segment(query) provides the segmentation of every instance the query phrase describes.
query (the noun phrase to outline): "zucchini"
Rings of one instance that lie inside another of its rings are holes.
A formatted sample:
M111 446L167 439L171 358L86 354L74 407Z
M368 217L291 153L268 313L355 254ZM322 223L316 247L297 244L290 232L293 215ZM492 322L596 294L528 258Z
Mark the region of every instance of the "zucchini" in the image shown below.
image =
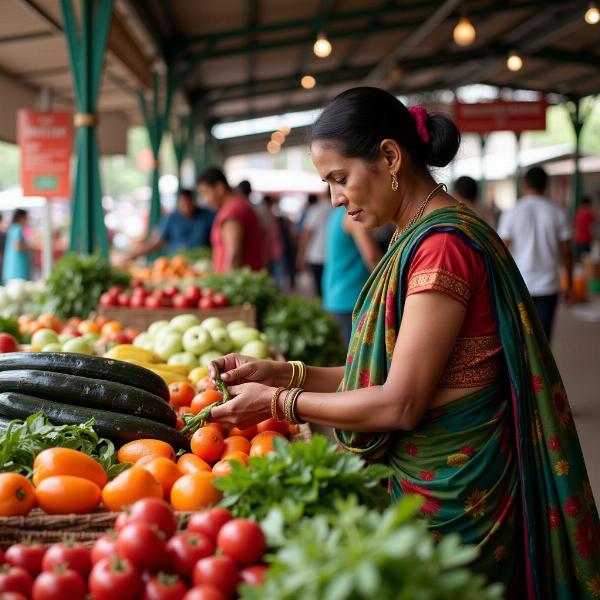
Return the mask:
M164 441L170 444L176 449L189 449L189 444L187 438L174 428L145 418L90 408L70 405L18 393L4 392L0 394L0 417L11 419L25 419L33 413L40 411L55 425L68 424L82 424L94 417L93 428L99 436L110 439L116 443L120 444L139 439L156 439Z
M174 409L160 398L148 392L124 384L92 379L68 374L34 370L10 370L0 372L0 392L17 392L31 395L72 405L134 415L163 423L170 426L176 426L176 415Z
M0 371L20 369L30 369L48 371L114 382L124 384L152 393L167 402L169 401L169 393L167 385L159 376L147 369L121 361L106 358L75 353L56 352L22 353L8 353L0 355Z

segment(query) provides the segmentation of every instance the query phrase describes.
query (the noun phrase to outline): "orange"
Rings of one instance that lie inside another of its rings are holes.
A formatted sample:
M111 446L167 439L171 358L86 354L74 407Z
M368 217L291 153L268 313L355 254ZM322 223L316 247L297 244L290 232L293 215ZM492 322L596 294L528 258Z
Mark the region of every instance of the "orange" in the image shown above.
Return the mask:
M205 461L199 457L191 453L186 453L178 458L177 465L183 474L189 474L201 471L210 471L211 469L210 465Z
M160 257L154 261L152 268L157 271L162 271L169 267L169 260L165 257Z
M126 443L120 448L117 455L120 463L135 463L143 456L150 455L156 457L160 456L174 460L175 454L173 447L166 442L160 440L150 439L141 439Z
M184 256L177 255L171 258L171 267L175 269L185 269L187 266L187 261Z
M141 467L145 467L148 464L153 461L158 457L151 455L146 455L141 457L135 462L135 466Z
M138 500L147 497L154 497L163 498L163 488L150 472L142 467L134 466L120 474L107 484L102 491L102 500L107 510L112 511L119 511L132 504Z
M83 335L89 333L101 333L101 326L97 323L93 321L89 320L81 321L77 327L78 332Z
M118 321L114 320L112 321L108 321L101 326L101 336L107 336L112 333L122 332L124 326Z
M215 386L213 382L209 376L204 376L206 377L201 378L198 383L197 386L198 391L201 392L207 390L216 390Z
M227 476L232 472L232 467L229 461L225 460L220 460L213 466L212 471L213 474L218 477Z
M193 414L198 414L202 410L208 406L216 402L220 402L223 398L222 394L216 390L206 390L194 396L190 406Z
M169 384L169 400L171 405L178 407L190 406L195 394L194 388L187 382L182 381L180 382L176 382Z
M299 428L297 424L289 423L288 428L289 436L292 437L296 436L299 432Z
M67 448L49 448L39 453L36 457L33 466L33 482L35 486L39 486L40 482L49 477L66 475L83 478L93 482L102 489L108 481L107 474L101 465L88 455L79 451Z
M100 315L96 316L95 321L101 328L107 323L111 320L110 319L104 315ZM119 323L118 321L115 322Z
M40 482L36 489L36 499L40 508L49 514L68 514L72 513L81 514L92 512L99 506L102 494L100 487L88 479L67 475L49 477Z
M288 428L288 423L285 421L278 421L271 417L261 422L256 425L258 434L265 432L277 432L283 435L287 435L289 433Z
M171 490L170 498L172 506L175 510L186 511L197 511L216 504L222 497L221 492L214 487L213 482L215 475L211 472L200 471L200 472L184 475L176 481Z
M241 463L245 466L248 466L249 462L249 458L248 454L240 451L235 451L223 455L222 461L229 461L233 460L237 461Z
M251 444L250 456L263 456L274 451L273 438L278 437L285 439L283 435L277 432L266 431L255 436L252 441Z
M38 317L37 322L42 328L47 328L52 329L58 332L62 329L62 322L56 316L49 314L43 314Z
M207 462L212 464L220 458L224 443L223 435L219 429L210 426L206 426L197 430L193 435L191 439L190 446L193 453Z
M169 498L171 489L173 485L183 474L180 468L172 461L163 457L158 457L143 466L147 471L151 473L154 477L161 485L163 489L165 499Z
M239 451L246 454L249 454L251 446L250 442L246 438L242 436L231 435L224 440L224 446L220 457L223 457L236 451Z
M22 475L15 473L6 472L0 474L0 516L25 516L32 510L35 504L35 491L32 485L27 478Z
M255 437L258 433L256 425L254 425L245 429L241 429L234 426L230 431L230 436L242 436L249 440Z

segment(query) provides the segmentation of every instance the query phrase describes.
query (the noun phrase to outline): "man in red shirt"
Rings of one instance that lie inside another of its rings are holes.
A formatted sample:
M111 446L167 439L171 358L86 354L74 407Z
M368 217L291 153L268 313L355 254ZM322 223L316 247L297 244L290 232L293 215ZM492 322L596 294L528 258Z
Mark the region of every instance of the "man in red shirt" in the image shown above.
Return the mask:
M263 234L258 218L248 199L235 195L230 187L224 174L221 170L215 167L211 167L204 171L198 179L198 192L208 206L217 211L211 232L211 243L213 251L213 271L219 273L225 273L237 268L247 266L256 271L260 270L264 267Z
M593 230L595 220L595 216L591 206L591 201L589 197L583 197L580 205L577 209L575 215L575 248L576 260L580 260L582 255L590 252L592 242L594 237Z

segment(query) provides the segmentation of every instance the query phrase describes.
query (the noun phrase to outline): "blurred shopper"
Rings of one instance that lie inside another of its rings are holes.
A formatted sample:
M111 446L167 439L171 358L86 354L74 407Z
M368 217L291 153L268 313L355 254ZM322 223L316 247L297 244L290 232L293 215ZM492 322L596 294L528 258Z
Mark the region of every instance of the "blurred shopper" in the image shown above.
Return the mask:
M13 215L12 222L7 232L4 250L2 278L5 283L14 279L18 279L29 280L31 276L31 270L29 250L24 231L28 218L28 212L22 209L16 209Z
M327 222L327 218L331 208L329 201L325 198L321 198L309 206L304 220L303 227L299 242L297 265L300 270L304 270L308 267L311 273L317 295L322 297L322 281L325 258L325 230ZM309 195L309 203L312 201Z
M575 212L575 260L580 261L583 254L589 254L591 250L591 245L594 239L594 226L596 219L591 204L591 199L588 197L583 197L580 205Z
M510 211L503 213L498 228L498 233L510 250L523 277L539 316L549 342L550 341L555 312L560 291L560 267L562 258L567 276L567 288L565 292L565 303L570 304L572 300L572 260L570 246L571 235L566 213L544 195L547 187L547 173L540 167L533 167L527 171L522 184L524 195Z
M498 220L498 212L492 205L487 205L479 199L479 186L475 179L468 176L461 176L455 182L453 188L455 198L459 201L464 203L475 212L489 224L493 227L496 227Z
M265 265L263 247L263 231L255 211L247 198L235 194L230 187L224 174L219 168L211 167L204 171L198 178L198 189L201 196L206 203L217 212L211 233L211 239L213 250L213 270L218 273L225 273L237 268L247 266L254 270L261 270Z
M338 323L346 346L350 343L352 327L352 313L359 295L371 272L383 256L372 233L359 223L355 222L348 216L344 207L339 207L332 210L327 221L326 236L326 255L323 278L323 302L325 310L331 313Z
M215 216L213 211L205 207L197 206L192 191L188 189L179 189L177 203L177 209L169 214L162 217L159 227L152 235L150 239L138 249L128 255L127 259L131 260L141 256L150 255L165 248L168 255L174 255L181 251L210 246L210 233Z

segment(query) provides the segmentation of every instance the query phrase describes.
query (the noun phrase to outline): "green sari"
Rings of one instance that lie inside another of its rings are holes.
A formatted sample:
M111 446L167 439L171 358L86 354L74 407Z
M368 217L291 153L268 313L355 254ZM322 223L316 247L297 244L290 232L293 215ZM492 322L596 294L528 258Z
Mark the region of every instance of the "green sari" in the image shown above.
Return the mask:
M572 415L561 378L522 277L507 250L495 232L470 210L462 206L435 210L404 233L383 258L361 292L353 316L353 333L341 389L350 390L384 384L389 371L404 304L406 274L419 243L434 231L455 232L483 254L490 283L491 300L507 366L504 380L483 390L427 412L415 430L372 434L336 431L337 438L345 448L368 458L384 456L395 472L389 487L394 499L413 492L425 498L421 509L436 537L456 531L465 542L477 544L481 551L474 568L487 575L490 580L504 582L509 598L525 597L529 600L600 598L600 524Z

